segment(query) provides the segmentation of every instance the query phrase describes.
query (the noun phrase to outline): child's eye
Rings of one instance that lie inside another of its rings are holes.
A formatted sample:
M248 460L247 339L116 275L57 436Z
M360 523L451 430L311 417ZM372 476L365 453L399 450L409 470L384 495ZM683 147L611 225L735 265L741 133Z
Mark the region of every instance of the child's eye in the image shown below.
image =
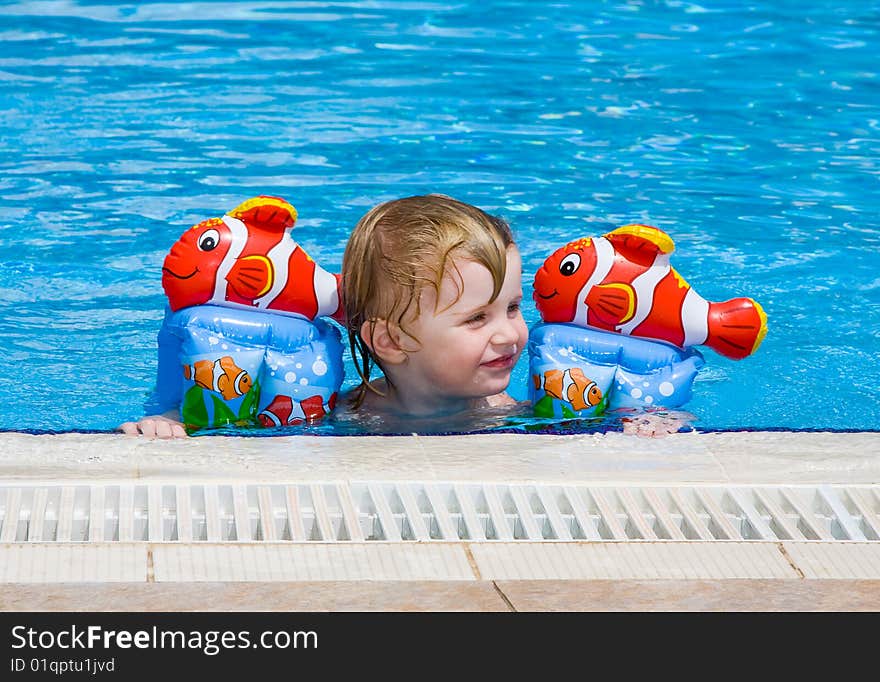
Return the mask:
M472 316L466 320L466 324L473 325L481 323L486 320L486 314L481 312L476 314Z
M513 303L508 306L508 313L515 313L519 311L521 306L522 305L519 302Z

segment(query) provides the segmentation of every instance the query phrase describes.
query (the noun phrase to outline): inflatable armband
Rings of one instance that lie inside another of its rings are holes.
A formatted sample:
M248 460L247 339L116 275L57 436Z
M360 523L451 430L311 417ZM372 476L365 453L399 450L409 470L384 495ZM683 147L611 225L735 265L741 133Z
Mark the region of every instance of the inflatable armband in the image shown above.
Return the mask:
M628 224L601 237L576 239L552 254L535 274L533 298L544 323L535 326L530 333L530 395L538 417L579 417L599 414L608 408L653 406L678 407L690 399L693 379L705 361L693 346L702 344L731 359L741 359L755 352L766 334L766 316L760 305L751 298L737 298L718 303L705 300L670 266L669 258L675 247L671 238L656 227Z
M161 412L180 404L182 422L191 428L214 427L226 424L277 426L292 425L319 420L333 409L344 375L341 336L337 328L319 319L312 322L295 317L205 305L167 312L159 337L159 371L153 411Z
M220 426L226 424L281 426L317 421L333 409L344 375L340 330L317 318L326 315L342 320L339 277L322 270L293 240L289 232L296 220L296 210L283 199L261 196L247 201L222 218L208 219L187 230L164 260L162 282L170 303L159 336L159 362L157 388L146 408L147 413L160 413L179 405L183 424L193 428Z
M661 406L670 408L679 406L690 400L693 380L704 363L702 355L696 349L682 350L667 344L618 335L568 324L538 324L531 330L529 341L529 397L534 407L535 417L570 418L600 415L606 410L622 408Z

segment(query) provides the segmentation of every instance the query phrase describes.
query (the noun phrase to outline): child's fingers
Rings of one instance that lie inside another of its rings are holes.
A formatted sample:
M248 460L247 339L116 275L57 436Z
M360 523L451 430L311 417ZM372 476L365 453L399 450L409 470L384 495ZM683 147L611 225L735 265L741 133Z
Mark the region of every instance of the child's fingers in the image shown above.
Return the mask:
M136 422L125 422L117 428L125 434L135 436L142 435L148 438L170 439L175 438L186 438L188 436L182 424L162 418L146 418Z
M121 431L123 434L132 436L133 435L140 435L140 432L138 428L138 424L133 422L125 422L118 427L116 431Z

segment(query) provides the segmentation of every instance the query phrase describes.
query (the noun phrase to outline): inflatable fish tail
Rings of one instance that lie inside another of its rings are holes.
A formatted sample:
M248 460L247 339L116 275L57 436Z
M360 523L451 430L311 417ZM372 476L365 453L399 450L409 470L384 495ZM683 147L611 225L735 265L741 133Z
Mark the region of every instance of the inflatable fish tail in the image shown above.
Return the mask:
M708 316L708 336L705 344L723 356L736 360L744 358L756 351L767 333L767 317L761 306L754 299L742 297L719 303L711 303Z

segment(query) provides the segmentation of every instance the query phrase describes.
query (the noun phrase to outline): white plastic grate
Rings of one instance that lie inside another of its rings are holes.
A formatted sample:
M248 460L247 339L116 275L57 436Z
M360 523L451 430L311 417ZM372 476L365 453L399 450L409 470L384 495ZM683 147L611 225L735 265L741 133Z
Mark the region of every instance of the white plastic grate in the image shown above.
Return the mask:
M880 486L637 486L430 482L367 481L361 482L286 483L61 485L57 484L0 485L0 543L204 542L209 543L301 542L517 542L526 541L589 542L642 540L654 542L765 541L880 542Z

